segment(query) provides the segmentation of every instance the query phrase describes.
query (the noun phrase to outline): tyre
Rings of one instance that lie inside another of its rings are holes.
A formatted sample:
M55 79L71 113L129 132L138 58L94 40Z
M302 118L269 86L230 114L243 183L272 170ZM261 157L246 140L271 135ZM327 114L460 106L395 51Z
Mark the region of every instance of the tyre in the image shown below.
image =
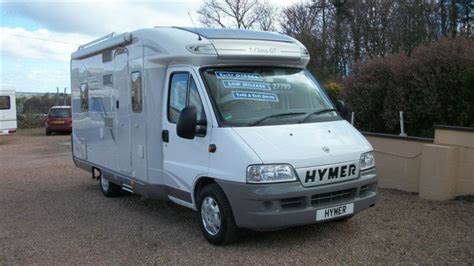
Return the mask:
M239 231L237 226L236 226L231 207L222 189L216 184L209 184L202 189L199 195L198 202L198 214L200 226L203 234L207 241L215 245L224 245L232 243L238 240Z
M107 197L116 197L121 195L121 187L111 182L110 182L101 175L99 185L101 192Z
M49 136L51 135L51 131L47 130L46 129L45 133L48 137Z

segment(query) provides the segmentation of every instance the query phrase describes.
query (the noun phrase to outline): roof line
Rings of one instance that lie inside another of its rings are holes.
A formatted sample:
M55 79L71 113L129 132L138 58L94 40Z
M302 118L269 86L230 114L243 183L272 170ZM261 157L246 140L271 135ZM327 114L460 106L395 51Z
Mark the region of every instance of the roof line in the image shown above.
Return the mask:
M198 28L190 28L186 27L172 26L172 28L173 28L189 32L208 39L232 39L234 38L224 37L220 37L214 36L210 37L204 32L198 32ZM286 40L280 39L260 38L257 37L253 38L242 38L248 40L270 41L281 42L290 43L294 43L294 41L290 39ZM219 30L236 30L263 33L279 35L289 38L289 36L271 32L259 31L244 29L226 29L224 28Z

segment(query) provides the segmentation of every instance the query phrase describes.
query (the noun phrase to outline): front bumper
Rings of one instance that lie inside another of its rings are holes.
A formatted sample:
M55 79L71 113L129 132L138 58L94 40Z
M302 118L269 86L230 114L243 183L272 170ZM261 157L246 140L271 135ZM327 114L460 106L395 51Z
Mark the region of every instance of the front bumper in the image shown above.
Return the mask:
M46 128L47 131L59 131L72 132L72 126L68 125L60 124L55 125L51 124L52 125L48 125Z
M354 210L353 215L374 205L377 197L377 177L375 168L362 172L358 179L351 180L343 182L311 187L303 187L300 182L295 182L272 184L251 184L241 183L219 180L216 181L224 191L231 205L236 223L238 227L247 228L257 230L274 230L294 226L317 223L316 218L316 210L349 203L354 203ZM337 219L342 217L332 218Z

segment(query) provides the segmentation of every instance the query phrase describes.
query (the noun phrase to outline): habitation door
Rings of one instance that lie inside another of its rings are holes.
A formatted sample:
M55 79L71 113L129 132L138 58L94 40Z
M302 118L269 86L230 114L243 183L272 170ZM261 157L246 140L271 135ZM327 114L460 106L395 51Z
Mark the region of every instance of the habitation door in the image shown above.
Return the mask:
M115 50L114 57L114 70L113 77L114 87L117 94L115 98L116 117L117 147L117 151L116 153L118 166L121 171L129 173L131 172L130 131L130 115L131 111L130 86L128 66L128 49L120 47Z

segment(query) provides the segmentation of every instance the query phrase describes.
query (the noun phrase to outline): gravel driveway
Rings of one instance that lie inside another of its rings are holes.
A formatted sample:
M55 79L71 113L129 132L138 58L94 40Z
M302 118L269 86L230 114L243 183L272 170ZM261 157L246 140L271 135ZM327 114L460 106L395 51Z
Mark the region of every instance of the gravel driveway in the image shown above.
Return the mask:
M377 205L346 222L335 222L289 229L275 232L246 232L238 243L229 246L217 247L208 244L202 236L193 211L167 202L145 200L129 195L114 199L104 198L98 188L98 183L90 178L90 174L74 167L68 145L70 135L43 137L44 130L21 131L16 136L0 137L0 265L11 264L119 264L153 263L182 264L268 264L294 264L385 263L390 262L413 263L474 263L474 202L466 200L436 202L419 199L417 195L391 190L379 189L379 200Z

